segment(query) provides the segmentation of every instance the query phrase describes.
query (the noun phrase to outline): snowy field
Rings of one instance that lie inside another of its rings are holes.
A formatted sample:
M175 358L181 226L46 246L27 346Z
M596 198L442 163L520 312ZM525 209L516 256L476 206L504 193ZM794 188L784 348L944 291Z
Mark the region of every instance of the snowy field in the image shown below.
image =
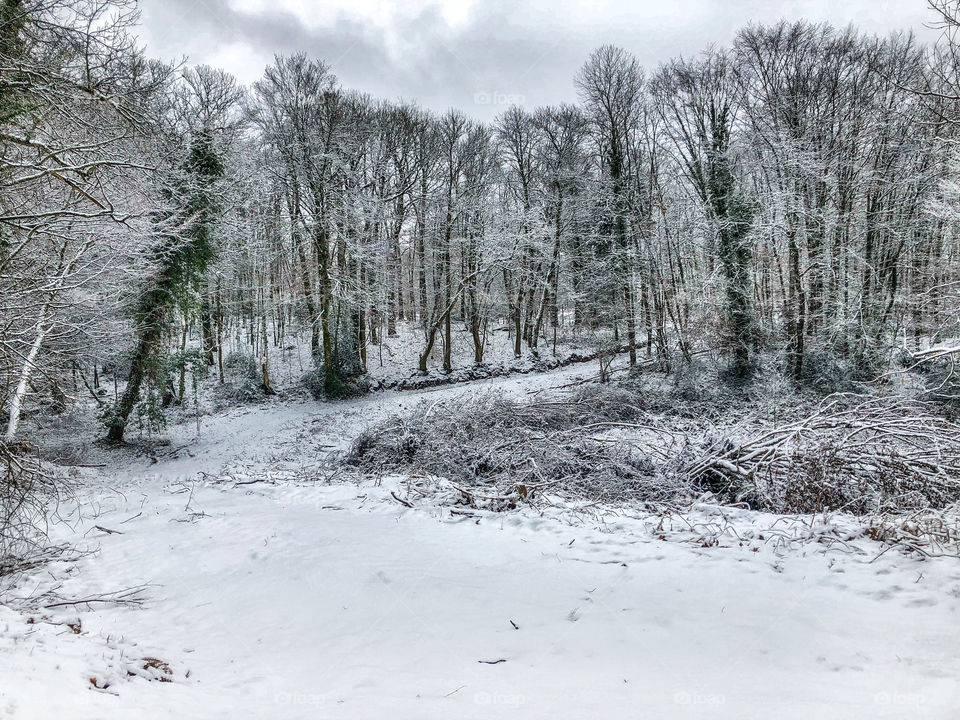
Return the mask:
M517 396L566 385L596 372L590 363L535 376L505 378L414 393L381 392L356 401L324 404L290 399L205 419L200 439L190 423L170 428L171 443L150 456L129 454L103 468L78 468L83 489L61 505L53 537L87 552L34 571L13 587L0 611L0 716L15 718L609 718L837 718L956 718L960 704L960 564L950 558L915 559L862 538L838 543L784 541L789 537L817 537L817 518L784 518L704 505L686 515L661 518L607 507L576 512L564 507L503 513L462 511L410 492L410 478L355 481L327 469L326 459L372 421L410 405L490 388ZM834 532L853 519L834 518Z

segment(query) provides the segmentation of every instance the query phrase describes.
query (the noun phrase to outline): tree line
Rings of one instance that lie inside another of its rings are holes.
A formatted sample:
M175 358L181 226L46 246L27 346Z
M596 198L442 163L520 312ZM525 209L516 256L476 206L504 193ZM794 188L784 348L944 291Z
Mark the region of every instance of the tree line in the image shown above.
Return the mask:
M241 336L255 355L267 392L272 355L300 338L311 347L314 383L330 396L346 392L367 367L371 350L406 324L419 332L418 372L454 369L454 330L472 339L472 362L483 364L493 331L508 332L515 357L553 352L564 337L575 334L671 371L711 352L731 383L745 383L765 365L802 385L838 370L869 379L887 368L898 351L924 349L956 333L960 267L956 223L955 131L957 114L956 2L930 3L945 32L943 42L924 46L907 32L883 37L807 22L745 27L731 44L645 70L628 49L605 45L591 53L574 79L578 103L536 108L508 107L490 124L457 110L435 113L409 102L388 102L342 87L329 65L303 54L279 56L248 89L222 70L166 64L149 59L134 41L135 3L100 0L2 0L0 9L0 367L5 385L6 439L13 442L27 396L66 403L69 388L91 388L112 439L121 440L134 410L184 398L186 377L212 371L222 382L224 337ZM93 392L108 374L117 383L114 402Z

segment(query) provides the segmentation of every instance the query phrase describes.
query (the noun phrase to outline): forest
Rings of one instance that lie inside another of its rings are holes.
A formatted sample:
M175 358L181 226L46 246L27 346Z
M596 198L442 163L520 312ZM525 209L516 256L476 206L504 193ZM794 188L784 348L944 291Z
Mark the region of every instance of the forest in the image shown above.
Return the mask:
M40 624L69 629L68 676L52 676L40 651L29 670L1 669L0 711L14 717L44 717L49 689L97 695L92 717L117 717L142 693L163 708L192 696L125 688L145 679L184 685L212 704L200 717L219 717L211 692L225 659L208 656L206 680L192 680L177 639L144 619L124 631L124 617L156 603L149 548L225 554L209 525L240 543L258 518L270 518L283 542L322 545L329 536L289 539L281 506L293 525L375 545L341 562L369 568L408 542L415 547L380 574L429 561L433 541L460 543L482 576L502 540L413 518L414 530L372 525L387 512L485 526L504 522L575 554L606 543L614 564L659 537L671 564L699 573L688 547L706 555L733 546L789 568L783 578L830 571L836 558L877 594L875 569L889 561L896 589L928 572L927 616L831 598L850 615L822 619L825 636L857 622L895 623L921 638L910 673L884 659L894 646L870 639L868 673L847 674L855 659L836 661L860 695L820 698L841 717L903 717L908 704L945 718L957 693L950 610L957 607L956 557L960 557L960 263L960 7L955 0L916 0L918 20L939 29L940 40L927 44L907 30L883 36L805 19L742 26L731 42L645 68L628 46L600 45L570 80L575 103L507 106L489 123L455 107L441 114L412 101L372 97L340 83L335 65L306 53L278 54L250 86L216 67L152 59L138 37L139 7L131 0L0 0L0 573L0 650L29 647ZM442 670L429 707L404 696L399 717L468 716L444 701L540 718L582 711L563 687L590 643L581 637L552 662L531 659L529 667L554 677L540 691L502 679L487 687L473 675L515 671L511 646L478 649L461 679ZM357 668L318 691L311 683L271 687L275 717L369 717L422 680L405 676L366 695ZM706 684L669 685L666 716L710 707L743 719L763 704L724 674ZM724 597L739 570L728 551L699 579ZM413 629L385 630L388 655L407 667ZM614 718L638 701L625 680L602 693ZM787 602L800 585L766 586L751 578L745 589ZM456 594L437 600L438 633L455 624ZM629 643L607 626L600 632L613 659L629 656ZM304 590L275 568L245 582ZM356 648L335 633L323 641L351 658ZM380 509L338 513L361 494ZM528 626L514 617L503 631L512 643ZM502 587L480 614L510 603ZM501 551L521 568L526 559L512 544ZM583 610L558 613L563 632ZM608 583L591 564L586 585ZM810 669L797 672L814 687L824 681ZM188 581L215 585L219 569ZM130 648L109 639L141 633ZM108 566L110 541L125 557ZM372 678L391 674L372 659ZM595 533L574 546L572 531ZM141 546L129 539L142 520Z

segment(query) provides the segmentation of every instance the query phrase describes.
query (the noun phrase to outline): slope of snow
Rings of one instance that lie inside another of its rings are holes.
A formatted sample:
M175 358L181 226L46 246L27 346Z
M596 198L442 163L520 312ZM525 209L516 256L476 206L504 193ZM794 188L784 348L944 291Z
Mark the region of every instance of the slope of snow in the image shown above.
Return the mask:
M57 536L96 552L37 571L18 585L0 611L0 716L19 718L555 718L612 717L721 718L954 718L960 703L960 623L960 565L950 557L918 561L859 538L846 546L810 544L782 548L760 541L749 529L768 520L746 512L702 508L743 526L744 542L698 543L698 532L655 527L656 518L533 512L458 514L425 502L408 509L393 498L406 496L403 478L355 484L317 470L328 450L343 447L362 425L410 403L477 391L477 386L456 386L418 394L387 393L346 404L287 403L227 413L193 439L189 425L177 429L166 457L128 459L108 472L87 471L84 490L60 511L69 523L56 526ZM53 588L62 598L80 599L128 590L139 605L98 602L27 611L18 598ZM481 386L515 394L565 384L591 371L571 367L546 376L494 380ZM276 483L245 484L274 474Z

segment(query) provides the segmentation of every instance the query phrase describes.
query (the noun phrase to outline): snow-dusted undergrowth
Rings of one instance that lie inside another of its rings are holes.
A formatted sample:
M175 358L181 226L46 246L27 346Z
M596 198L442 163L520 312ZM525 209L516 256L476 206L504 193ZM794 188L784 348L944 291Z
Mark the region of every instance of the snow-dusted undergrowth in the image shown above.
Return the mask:
M148 453L107 454L108 467L77 469L77 497L61 504L53 540L72 544L74 552L7 585L0 620L0 716L94 718L384 718L584 717L757 718L811 716L821 718L951 718L958 703L960 567L955 558L906 551L889 533L917 531L905 518L870 519L841 514L781 515L727 507L705 499L680 510L601 504L548 491L506 513L470 506L448 479L392 474L361 476L343 469L338 460L364 428L391 417L445 403L454 406L482 390L506 399L543 401L554 393L570 398L592 369L571 367L553 373L410 393L387 392L349 402L320 404L299 399L235 409L207 420L199 438L190 423L170 428L169 443Z
M670 392L653 393L648 384L627 383L615 386L590 385L576 391L518 400L489 392L438 400L392 417L360 433L345 460L365 473L395 472L433 475L451 481L469 504L485 500L487 506L512 507L550 492L586 501L681 506L709 491L721 502L782 513L836 511L869 514L945 508L960 500L960 427L935 413L931 407L901 398L837 393L780 421L758 413L744 418L747 399L711 401L727 409L715 418L689 417L670 405Z

